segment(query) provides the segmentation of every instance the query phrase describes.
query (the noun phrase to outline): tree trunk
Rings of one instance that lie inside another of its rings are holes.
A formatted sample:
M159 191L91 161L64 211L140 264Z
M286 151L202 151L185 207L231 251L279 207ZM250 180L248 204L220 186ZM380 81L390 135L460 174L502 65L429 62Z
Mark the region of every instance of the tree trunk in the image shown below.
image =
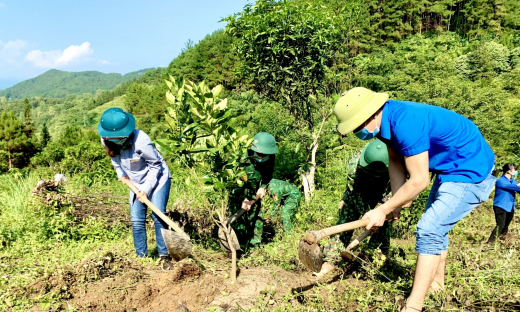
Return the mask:
M309 166L309 170L301 174L304 189L304 193L306 201L310 201L311 197L314 197L315 185L314 180L315 176L316 166L316 154L319 143L318 142L318 136L313 134L314 140L311 146L310 151L311 155L311 160L308 162Z
M236 273L237 267L236 263L237 257L236 250L234 246L233 242L231 238L231 225L227 224L226 220L224 217L224 209L224 205L221 212L216 211L219 218L219 222L215 222L218 226L224 233L226 237L227 243L228 241L228 246L231 252L232 258L232 262L230 274L231 279L231 283L234 284L236 283Z
M310 201L311 197L315 196L314 195L315 187L314 177L315 179L316 163L316 155L319 144L319 139L325 122L332 113L332 109L329 112L323 115L321 124L319 129L317 133L312 133L313 141L310 147L307 151L311 155L307 154L307 157L309 168L307 171L301 173L302 182L306 201Z
M231 226L226 224L226 226L224 226L225 233L229 248L231 252L232 258L232 262L230 275L232 284L236 284L236 272L237 268L236 264L237 256L236 252L231 236L230 231L231 233Z

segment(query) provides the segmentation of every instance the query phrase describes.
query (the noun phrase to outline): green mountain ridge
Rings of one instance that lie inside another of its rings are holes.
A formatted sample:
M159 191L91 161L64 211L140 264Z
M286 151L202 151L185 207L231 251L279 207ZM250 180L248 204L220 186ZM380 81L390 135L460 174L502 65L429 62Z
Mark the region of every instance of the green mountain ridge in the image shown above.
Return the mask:
M98 90L109 90L113 89L118 85L125 82L130 81L143 75L152 68L148 68L122 75L117 73L111 73L107 74L96 71L70 72L52 69L36 77L21 82L12 87L0 91L0 96L4 96L9 99L18 99L39 96L58 98L66 97L69 94L78 94L89 93L94 94Z

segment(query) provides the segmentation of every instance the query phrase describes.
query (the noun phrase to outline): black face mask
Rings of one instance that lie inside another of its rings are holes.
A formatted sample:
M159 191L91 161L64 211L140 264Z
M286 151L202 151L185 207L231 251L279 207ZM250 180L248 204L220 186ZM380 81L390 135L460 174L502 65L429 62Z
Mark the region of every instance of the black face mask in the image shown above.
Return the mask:
M376 178L389 175L388 170L384 170L384 166L385 165L381 164L383 166L374 166L370 167L370 165L367 167L365 167L359 166L359 169L364 173L368 175Z

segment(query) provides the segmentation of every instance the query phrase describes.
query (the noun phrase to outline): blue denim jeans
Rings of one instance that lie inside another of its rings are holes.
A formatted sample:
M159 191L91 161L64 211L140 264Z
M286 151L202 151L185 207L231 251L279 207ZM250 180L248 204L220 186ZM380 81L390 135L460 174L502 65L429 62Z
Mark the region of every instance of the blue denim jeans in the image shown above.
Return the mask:
M146 228L146 219L147 207L142 203L136 199L135 199L130 209L131 211L131 219L133 230L133 238L137 256L140 257L146 257L148 254ZM163 187L157 191L152 190L152 197L148 199L162 212L166 214L166 207L169 197L171 182L169 178ZM154 213L151 214L154 221L155 233L158 250L159 255L168 255L168 251L162 236L161 229L168 228L167 224L163 221Z
M417 226L416 237L416 251L421 255L439 255L444 251L448 249L448 233L455 225L459 221L471 212L477 206L488 199L494 185L496 178L490 174L486 179L479 183L446 182L440 183L437 176L431 189L424 213L421 218Z

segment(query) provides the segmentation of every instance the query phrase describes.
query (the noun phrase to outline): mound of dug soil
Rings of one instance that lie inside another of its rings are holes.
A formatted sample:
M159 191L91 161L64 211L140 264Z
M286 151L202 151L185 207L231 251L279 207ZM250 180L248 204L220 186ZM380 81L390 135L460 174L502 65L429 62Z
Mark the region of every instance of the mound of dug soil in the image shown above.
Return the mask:
M164 271L157 269L149 269L144 271L144 278L141 282L130 283L127 274L89 284L81 291L75 294L73 299L68 302L70 306L82 311L199 311L208 308L215 308L220 311L238 311L239 307L244 310L248 310L256 306L260 300L273 303L277 299L282 299L283 295L292 288L308 285L310 281L294 273L287 272L277 267L268 267L248 269L241 269L236 284L232 286L224 271L202 273L199 267L188 259L178 263L172 271Z
M143 278L142 268L121 255L115 255L109 252L104 255L85 260L79 264L63 268L56 271L49 275L44 277L25 287L25 291L35 297L45 295L49 293L64 299L69 299L81 292L85 284L115 276L124 272L128 281L137 282Z
M44 204L52 207L57 210L61 210L67 208L67 213L73 216L76 223L80 223L87 219L95 219L102 220L109 226L124 224L128 226L131 224L130 219L130 215L127 211L128 207L128 198L124 196L104 193L93 193L91 189L84 188L81 190L74 190L80 195L76 195L66 188L66 184L50 180L40 180L32 191L32 195L38 198Z
M308 272L301 274L286 271L276 266L249 268L240 268L236 284L232 284L226 271L220 269L229 269L227 260L215 258L211 263L214 269L204 271L190 258L176 263L172 271L164 271L153 265L144 267L126 256L107 254L86 260L79 264L57 270L50 275L43 277L25 288L26 293L29 293L35 304L33 311L41 311L39 303L43 295L61 299L63 309L74 309L78 311L142 311L146 312L159 311L208 311L208 308L214 311L247 311L253 308L263 307L270 310L290 299L291 306L306 309L305 293L318 285ZM320 280L320 283L333 283L336 290L345 287L338 284L338 276L330 279L336 272L327 278ZM352 311L359 307L355 304L345 310ZM327 294L323 293L324 300L328 301ZM350 282L360 283L354 280Z

